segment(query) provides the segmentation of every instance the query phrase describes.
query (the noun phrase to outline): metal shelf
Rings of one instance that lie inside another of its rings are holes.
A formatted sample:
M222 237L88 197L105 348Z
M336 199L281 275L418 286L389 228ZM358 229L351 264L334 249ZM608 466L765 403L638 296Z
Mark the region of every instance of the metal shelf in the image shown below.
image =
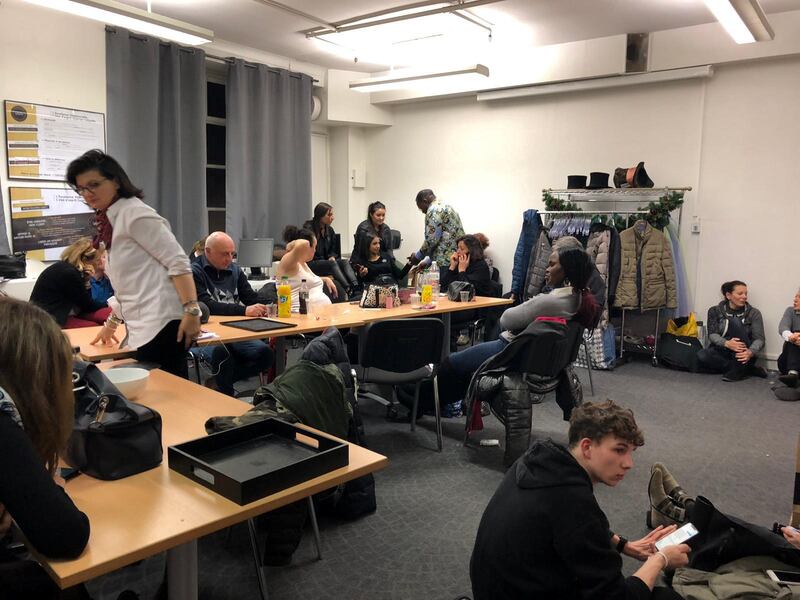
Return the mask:
M691 191L692 187L665 187L661 188L618 188L596 189L542 189L543 193L560 196L604 196L608 197L619 196L634 196L637 198L627 199L614 199L615 202L634 202L639 201L639 198L647 196L662 196L667 195L671 192L684 192ZM591 199L579 200L581 202L607 202L612 200L606 198L594 200Z

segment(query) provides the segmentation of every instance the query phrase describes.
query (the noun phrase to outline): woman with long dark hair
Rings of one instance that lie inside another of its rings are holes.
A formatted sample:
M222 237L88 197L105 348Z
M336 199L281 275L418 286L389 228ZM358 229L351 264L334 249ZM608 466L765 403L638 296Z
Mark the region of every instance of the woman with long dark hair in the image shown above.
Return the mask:
M312 219L304 224L304 228L310 230L316 238L316 247L313 259L308 261L308 265L315 274L322 276L331 276L346 290L348 297L359 282L349 262L341 258L340 242L332 226L334 219L333 207L329 203L320 202L315 206Z
M697 354L700 369L705 372L722 373L724 381L739 381L752 374L766 378L766 373L762 368L756 367L756 355L765 346L765 336L762 316L759 310L748 303L748 288L744 282L737 280L722 283L721 292L724 298L719 304L709 308L707 317L708 339L709 345Z
M185 378L187 374L186 350L200 333L200 312L189 259L172 233L167 221L142 201L143 192L133 184L121 165L112 157L99 150L90 150L69 164L66 176L68 183L96 213L97 234L94 241L96 246L103 242L108 252L107 272L114 286L115 295L108 301L113 311L92 343L108 344L120 341L115 333L117 326L125 321L127 332L127 344L136 349L136 360L158 363L162 369Z
M59 454L65 447L74 423L74 400L72 388L72 354L70 345L55 321L46 312L32 304L0 296L0 433L0 540L5 536L13 520L36 551L49 558L74 559L82 553L89 539L90 527L88 517L78 509L63 489L64 482L57 475ZM57 587L37 563L17 559L0 541L0 598L60 598Z
M553 289L549 294L540 294L517 306L507 309L500 318L500 325L504 330L497 340L481 343L450 355L448 360L454 371L462 376L471 375L485 360L499 352L538 317L559 317L569 320L576 320L587 328L593 327L596 321L598 307L592 294L587 285L593 265L589 256L584 250L571 248L552 253L545 274L546 281Z
M381 239L376 234L363 234L359 239L354 253L351 258L351 262L362 284L372 283L379 277L391 277L395 282L399 282L404 276L404 271L396 263L390 254L382 249Z
M394 259L394 252L392 247L391 230L385 221L386 217L386 208L384 204L378 200L369 204L367 212L367 219L360 223L357 228L354 237L354 246L352 255L356 255L360 237L365 235L376 236L380 239L380 250L387 253Z

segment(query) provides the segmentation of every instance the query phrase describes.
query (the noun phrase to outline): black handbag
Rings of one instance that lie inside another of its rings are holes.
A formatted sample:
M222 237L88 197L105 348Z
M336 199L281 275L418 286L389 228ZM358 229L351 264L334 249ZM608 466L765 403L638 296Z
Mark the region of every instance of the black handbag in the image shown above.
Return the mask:
M102 372L94 364L75 360L73 366L73 381L75 400L75 421L73 431L68 441L65 458L71 466L92 477L104 480L116 480L154 468L162 462L163 452L161 439L162 423L160 413L145 406L128 401Z
M0 278L11 279L26 278L26 256L24 252L17 252L9 255L0 255Z
M471 301L475 295L475 289L472 283L461 281L454 281L449 284L447 294L450 301L461 302L461 297L460 293L463 291L469 292L469 300Z
M665 332L660 335L656 357L661 364L669 368L692 372L698 372L698 362L697 355L703 348L698 338L689 336L678 336Z

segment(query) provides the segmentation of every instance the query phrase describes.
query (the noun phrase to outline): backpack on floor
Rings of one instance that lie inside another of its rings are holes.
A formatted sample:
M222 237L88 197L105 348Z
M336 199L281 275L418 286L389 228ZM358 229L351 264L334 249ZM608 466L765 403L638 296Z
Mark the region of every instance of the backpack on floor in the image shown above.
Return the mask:
M656 356L659 363L669 368L686 371L697 372L698 368L697 355L703 348L698 338L689 336L678 336L665 332L660 335Z

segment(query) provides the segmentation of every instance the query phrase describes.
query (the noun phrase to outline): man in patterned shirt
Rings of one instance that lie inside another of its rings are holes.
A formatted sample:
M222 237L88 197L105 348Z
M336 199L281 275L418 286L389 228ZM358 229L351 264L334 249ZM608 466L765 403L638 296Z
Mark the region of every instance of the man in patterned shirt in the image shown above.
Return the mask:
M408 259L414 263L419 262L423 257L428 256L435 261L441 270L448 268L450 258L457 248L457 239L464 235L464 231L460 217L453 207L439 201L431 189L423 189L416 195L416 205L425 216L425 226L424 241L420 249Z

